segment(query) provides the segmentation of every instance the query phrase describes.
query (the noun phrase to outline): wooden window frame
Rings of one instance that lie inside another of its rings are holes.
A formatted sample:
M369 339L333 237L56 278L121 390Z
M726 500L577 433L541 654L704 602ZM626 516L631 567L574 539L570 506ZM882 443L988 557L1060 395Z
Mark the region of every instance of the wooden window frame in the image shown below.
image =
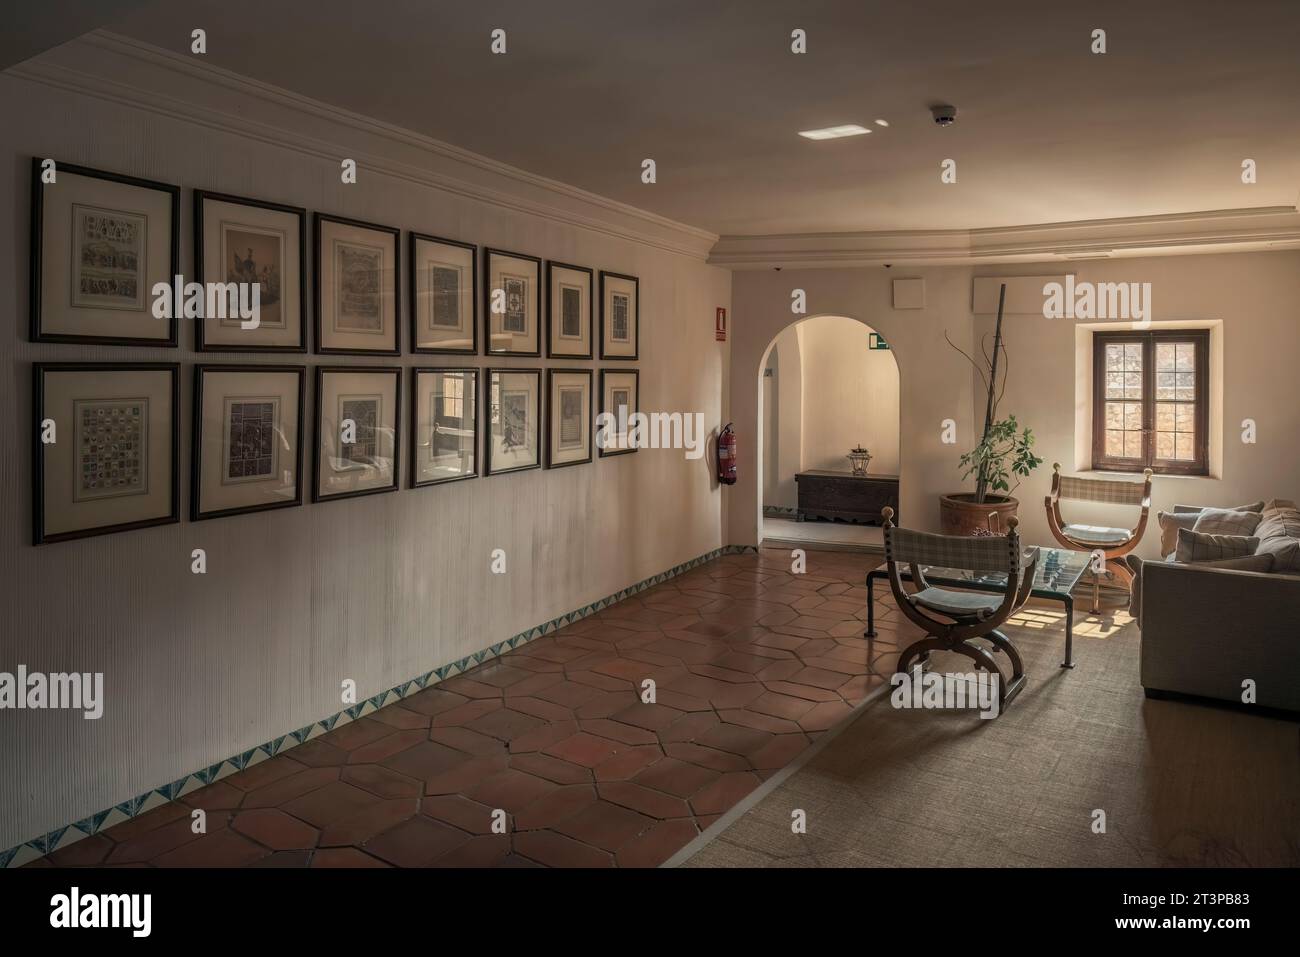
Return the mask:
M1093 336L1092 469L1121 472L1140 472L1149 466L1156 474L1208 476L1209 344L1209 330L1162 330L1147 332L1112 333L1097 331ZM1155 400L1156 371L1154 358L1157 343L1174 341L1196 343L1194 438L1195 459L1191 461L1160 459L1156 457ZM1105 455L1105 395L1106 381L1105 352L1108 345L1136 342L1143 345L1142 397L1143 419L1143 460L1113 458Z

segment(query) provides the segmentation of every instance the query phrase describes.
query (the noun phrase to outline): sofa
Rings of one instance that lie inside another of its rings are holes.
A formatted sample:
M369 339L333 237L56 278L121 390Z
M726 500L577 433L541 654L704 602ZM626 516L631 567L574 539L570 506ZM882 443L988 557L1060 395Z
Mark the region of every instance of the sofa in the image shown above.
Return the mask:
M1204 508L1177 506L1169 518L1161 514L1163 552L1168 546L1174 528L1179 549L1158 562L1129 558L1135 577L1131 610L1141 629L1141 682L1149 697L1197 697L1242 704L1245 680L1254 681L1254 707L1290 712L1300 718L1300 512L1293 501L1275 500L1258 504L1260 519L1248 536L1232 536L1226 547L1250 553L1199 561L1187 559L1193 543L1204 539L1193 530Z

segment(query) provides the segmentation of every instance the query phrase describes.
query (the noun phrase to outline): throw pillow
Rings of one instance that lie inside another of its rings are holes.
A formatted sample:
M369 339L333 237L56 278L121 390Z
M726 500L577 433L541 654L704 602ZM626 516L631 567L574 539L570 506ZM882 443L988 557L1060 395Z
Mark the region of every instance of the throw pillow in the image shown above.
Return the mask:
M1201 513L1197 511L1180 513L1158 512L1157 519L1161 530L1160 553L1162 558L1172 555L1176 551L1178 543L1178 533L1180 528L1193 529Z
M1261 512L1266 508L1265 501L1261 500L1256 502L1244 505L1232 507L1226 510L1234 511ZM1203 506L1188 506L1175 504L1172 508L1172 512L1177 513L1186 513L1199 512L1205 509Z
M1178 531L1178 542L1176 552L1176 562L1185 563L1206 562L1251 555L1255 553L1259 545L1259 539L1254 537L1208 534L1181 527Z
M1263 517L1261 512L1242 511L1213 508L1207 508L1200 512L1193 528L1197 532L1220 535L1241 536L1249 536L1255 532Z

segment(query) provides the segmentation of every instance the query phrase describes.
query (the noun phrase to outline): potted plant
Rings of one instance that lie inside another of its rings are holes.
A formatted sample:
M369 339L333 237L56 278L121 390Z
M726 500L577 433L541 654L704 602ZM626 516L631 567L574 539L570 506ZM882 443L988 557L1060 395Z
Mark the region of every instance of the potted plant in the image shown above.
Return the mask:
M992 352L984 355L985 365L979 363L949 340L949 344L969 360L980 375L986 386L986 412L981 440L973 449L963 454L959 461L963 480L975 476L976 485L974 493L957 493L940 496L941 531L945 534L967 536L983 532L1001 533L1007 526L1007 520L1017 512L1018 502L1012 494L1021 481L1018 477L1012 485L1013 476L1026 477L1044 461L1032 453L1034 438L1029 427L1021 428L1014 415L998 418L998 406L1005 389L1009 363L1002 335L1002 322L1006 285L1002 284Z

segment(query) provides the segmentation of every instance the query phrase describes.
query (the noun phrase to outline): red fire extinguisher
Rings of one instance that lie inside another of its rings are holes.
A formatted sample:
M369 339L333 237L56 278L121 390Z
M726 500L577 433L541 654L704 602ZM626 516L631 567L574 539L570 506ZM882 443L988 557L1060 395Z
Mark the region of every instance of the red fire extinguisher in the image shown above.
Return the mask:
M731 423L727 423L719 435L717 441L717 460L718 478L721 484L728 485L734 485L737 481L737 467L736 436Z

